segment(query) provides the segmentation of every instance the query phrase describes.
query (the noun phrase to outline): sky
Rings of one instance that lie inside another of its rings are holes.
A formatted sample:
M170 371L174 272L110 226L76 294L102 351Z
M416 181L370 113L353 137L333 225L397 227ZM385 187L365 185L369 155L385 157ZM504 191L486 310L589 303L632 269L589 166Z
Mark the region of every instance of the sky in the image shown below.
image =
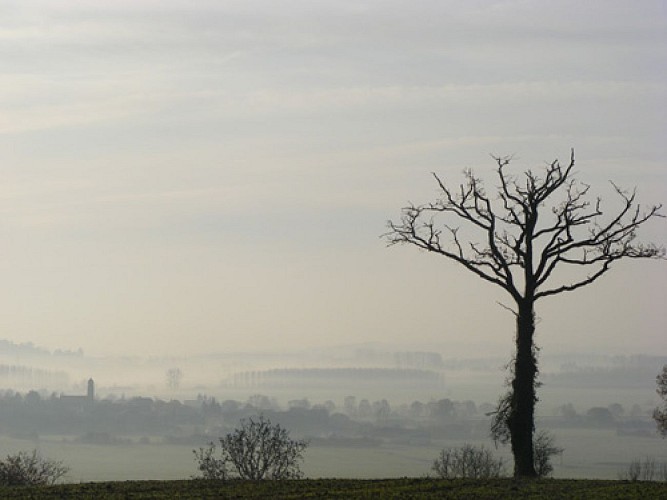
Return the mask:
M558 1L338 0L140 0L107 2L6 0L0 8L0 336L16 342L31 342L50 349L82 349L89 354L179 355L252 350L295 350L371 342L438 350L445 355L510 354L514 319L497 302L507 302L501 291L440 258L406 246L388 248L381 236L406 204L432 201L437 195L432 171L455 186L469 167L494 186L492 155L513 155L516 172L539 169L556 158L567 161L571 147L576 149L577 177L613 203L610 181L636 190L642 204L667 203L667 63L667 5L661 0ZM544 352L667 353L667 261L634 261L618 263L607 276L586 289L538 302L538 343ZM667 221L659 220L641 230L640 239L667 245Z

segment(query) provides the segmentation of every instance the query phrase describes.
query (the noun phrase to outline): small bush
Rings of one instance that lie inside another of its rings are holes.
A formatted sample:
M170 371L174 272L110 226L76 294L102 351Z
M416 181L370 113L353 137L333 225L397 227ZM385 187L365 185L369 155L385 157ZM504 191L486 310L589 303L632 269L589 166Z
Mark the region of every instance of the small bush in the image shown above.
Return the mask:
M663 437L667 437L667 365L664 365L661 373L656 378L657 387L656 391L662 400L663 402L662 407L656 407L653 413L653 417L656 422L658 431Z
M297 479L303 476L300 470L300 462L303 458L303 452L308 445L307 441L290 439L289 432L277 424L272 424L270 420L260 416L258 420L242 419L240 428L220 439L220 458L215 458L216 446L213 442L206 448L194 450L195 460L203 479L225 480L234 477L251 480L274 479Z
M496 459L490 451L482 446L476 447L469 444L465 444L461 448L455 449L451 448L442 450L439 456L433 463L432 469L438 477L446 479L461 478L488 479L500 477L504 475L505 465L503 459Z
M50 485L54 484L69 471L69 467L65 466L62 462L49 459L40 456L35 449L31 452L22 451L12 455L8 455L5 460L0 461L0 485L7 486L15 486Z
M212 480L225 480L229 478L228 465L224 456L219 459L214 456L216 448L214 443L210 443L208 448L201 448L198 450L194 450L195 458L197 462L197 467L201 474L201 479Z
M651 457L647 457L644 459L635 459L629 464L627 470L619 474L620 479L632 481L667 481L667 463L662 463L656 462L655 458Z
M535 434L533 445L533 457L534 467L538 477L549 477L553 472L552 458L557 455L562 455L564 449L555 445L555 440L553 436L546 431L540 431Z

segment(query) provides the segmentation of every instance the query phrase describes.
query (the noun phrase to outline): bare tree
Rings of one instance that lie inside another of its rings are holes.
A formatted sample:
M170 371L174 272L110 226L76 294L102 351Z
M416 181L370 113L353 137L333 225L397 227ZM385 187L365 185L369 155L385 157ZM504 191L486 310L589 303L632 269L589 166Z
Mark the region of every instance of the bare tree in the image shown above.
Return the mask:
M658 430L663 437L667 437L667 365L664 365L661 373L656 378L657 387L656 391L663 401L663 407L654 408L653 417L656 422Z
M15 454L7 456L5 460L0 461L0 485L5 486L19 486L52 485L69 472L69 467L65 466L62 462L42 457L35 449L31 452L21 451Z
M408 244L442 256L461 265L478 277L503 289L513 299L515 307L511 309L516 317L516 351L511 366L512 378L504 412L515 463L514 476L536 477L533 455L534 414L538 370L534 340L536 300L575 290L594 282L609 271L613 263L623 258L664 258L664 248L635 241L638 228L651 219L661 216L661 204L642 210L635 200L635 192L627 192L611 183L620 200L620 206L611 217L605 217L600 198L590 201L589 186L574 179L575 158L572 150L569 163L563 167L557 159L548 165L541 176L529 170L516 177L506 171L512 157L494 157L499 184L496 196L488 196L482 181L470 170L464 171L464 182L456 189L451 189L434 173L441 197L434 202L418 206L411 204L403 209L400 222L388 221L389 231L384 235L389 244ZM561 281L563 274L554 273L556 269L581 268L583 272L579 279Z
M308 445L308 441L291 439L288 431L277 424L272 424L268 418L261 416L256 421L252 418L241 420L240 428L220 439L220 458L215 457L216 446L212 443L206 448L194 450L195 458L203 478L223 480L232 477L251 480L274 479L297 479L302 477L300 462L303 458L303 452Z

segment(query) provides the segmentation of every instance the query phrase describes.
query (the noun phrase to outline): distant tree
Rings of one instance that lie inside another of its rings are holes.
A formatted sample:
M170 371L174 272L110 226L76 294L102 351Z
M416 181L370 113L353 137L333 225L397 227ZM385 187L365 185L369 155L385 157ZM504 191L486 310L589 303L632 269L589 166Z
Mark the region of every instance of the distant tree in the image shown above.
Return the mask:
M210 443L209 447L193 451L202 478L207 479L223 480L235 477L251 480L271 479L276 480L301 478L300 462L303 458L303 453L308 445L307 441L290 439L289 432L277 424L272 424L270 420L261 416L256 420L252 418L241 420L241 425L233 432L220 439L220 457L216 458L216 447L214 443Z
M218 415L222 410L222 406L217 402L215 397L208 399L203 399L201 409L202 407L202 412L205 416L209 416Z
M664 365L661 373L656 378L657 387L656 391L663 401L662 407L655 408L653 415L657 425L658 430L663 437L667 437L667 365Z
M389 403L386 399L381 399L383 400L373 402L372 407L375 418L379 420L383 420L388 418L391 413L391 407Z
M31 390L26 394L25 399L25 404L33 406L38 405L41 401L41 397L39 393L33 390Z
M304 399L292 400L288 401L288 408L291 409L293 408L298 409L303 409L307 410L311 408L311 404L309 400L306 398L302 398Z
M42 457L35 449L31 452L21 451L15 454L7 456L4 460L0 461L0 486L23 486L50 485L54 484L65 475L69 471L69 467L65 466L62 462Z
M372 411L372 406L369 400L367 399L362 399L359 403L358 411L358 415L363 418L369 417L372 416L373 410Z
M355 415L357 411L357 407L356 398L355 396L346 396L344 399L344 409L346 413L350 416L351 416Z
M334 412L336 410L336 406L334 402L331 400L326 400L322 405L325 410L330 414Z
M637 205L634 192L627 192L612 184L620 200L620 209L605 219L600 198L591 202L588 195L589 186L574 179L574 151L568 164L562 167L558 160L547 165L541 176L529 170L519 177L507 172L511 157L495 157L498 188L494 196L487 194L482 181L469 170L464 172L464 182L456 189L451 189L434 173L441 198L424 205L410 205L403 209L400 222L388 221L389 231L384 235L390 245L408 244L454 261L481 279L499 287L509 294L515 306L512 310L516 318L515 355L511 364L511 381L507 396L501 399L498 406L496 430L504 430L499 436L511 442L515 477L536 477L533 456L534 417L538 369L535 342L535 304L540 299L576 290L594 282L607 273L615 262L624 258L663 258L666 250L653 244L641 244L636 241L637 229L654 217L662 217L660 204L643 211ZM581 278L567 279L575 274L554 272L558 270L580 269L584 271Z
M413 418L418 418L423 416L425 411L426 406L422 403L421 402L416 400L416 401L412 402L409 407L410 413Z
M607 406L612 415L616 418L622 417L624 415L625 411L624 407L619 403L613 403Z
M234 400L224 400L221 405L221 409L223 413L235 412L240 410L242 407L242 403L238 401Z
M446 398L436 401L430 401L427 405L430 417L437 420L444 421L451 418L455 416L455 405L450 399Z
M175 368L169 368L166 373L167 383L168 387L172 390L179 389L183 376L182 372L179 368L173 367Z
M557 408L557 413L561 415L566 419L571 420L577 417L577 413L572 403L568 403L562 405Z
M594 423L598 425L612 425L615 421L614 416L608 408L600 407L591 407L587 412L587 417Z
M271 410L278 409L278 405L275 400L270 399L267 395L255 394L248 398L246 405L248 407L251 409L262 410Z

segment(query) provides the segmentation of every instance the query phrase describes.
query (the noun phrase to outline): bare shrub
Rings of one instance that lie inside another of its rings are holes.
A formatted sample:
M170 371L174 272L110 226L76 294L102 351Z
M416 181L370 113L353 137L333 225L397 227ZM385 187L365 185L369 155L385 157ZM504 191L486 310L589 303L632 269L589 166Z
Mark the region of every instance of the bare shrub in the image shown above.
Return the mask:
M8 455L5 460L0 461L0 485L7 486L15 486L50 485L54 484L69 471L69 467L65 466L62 462L45 458L40 455L36 449L31 452L21 451L13 455Z
M642 481L653 481L656 474L656 463L655 458L651 457L646 457L644 461L641 476Z
M533 444L533 455L535 470L538 477L549 477L553 472L552 458L557 455L562 455L564 449L555 445L555 440L553 435L543 430L536 433Z
M667 463L660 463L656 461L654 457L647 457L642 460L638 459L633 460L628 466L627 470L619 474L620 479L632 481L655 481L653 480L667 481Z
M261 416L256 420L250 418L241 420L240 427L233 432L220 439L220 458L215 458L216 446L213 442L206 448L194 450L195 458L202 478L221 480L236 478L253 480L272 479L294 479L303 477L300 467L304 451L308 445L307 441L290 439L288 431L277 424L272 424L270 420Z
M438 477L447 479L458 478L468 478L483 479L500 477L505 474L505 465L503 459L496 459L490 451L482 446L478 447L469 444L465 444L460 448L453 448L443 449L440 453L439 457L433 463L432 469Z
M657 389L656 390L657 393L663 401L662 407L656 407L653 413L653 417L656 422L658 431L663 437L667 437L667 365L664 365L661 373L656 378Z
M198 450L193 450L197 464L197 467L201 474L200 478L208 480L225 480L229 478L228 468L226 458L224 455L219 459L214 456L216 448L214 443L210 443L207 448L201 448Z
M535 472L537 477L549 477L553 472L553 467L552 460L555 455L562 455L564 449L555 445L555 437L544 429L536 432L533 438L533 463ZM492 438L497 448L499 443L504 445L510 442L511 435L509 431L508 420L510 416L512 392L510 391L500 398L495 411L486 415L492 416L490 431Z
M641 472L642 467L641 462L638 458L637 460L633 460L630 464L628 468L627 475L627 479L632 481L636 481L640 479Z

